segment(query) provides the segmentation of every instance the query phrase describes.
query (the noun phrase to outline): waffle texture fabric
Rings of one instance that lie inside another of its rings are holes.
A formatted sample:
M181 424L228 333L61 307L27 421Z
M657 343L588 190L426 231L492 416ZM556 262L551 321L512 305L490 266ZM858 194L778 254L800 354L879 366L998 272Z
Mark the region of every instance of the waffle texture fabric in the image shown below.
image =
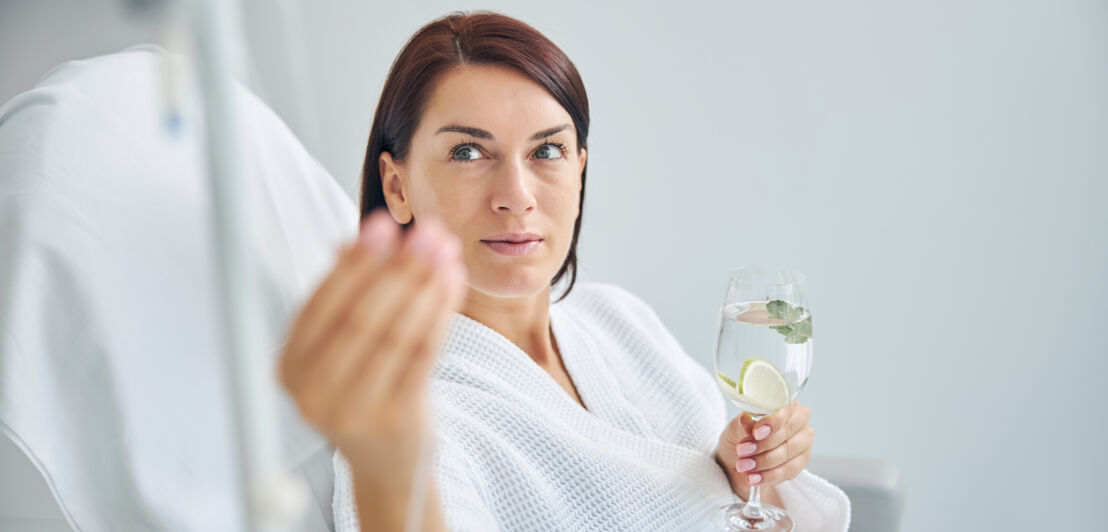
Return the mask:
M520 531L714 531L723 529L721 506L738 501L714 456L719 436L729 420L725 400L714 376L686 353L649 306L626 290L610 284L580 282L565 299L550 305L551 329L566 368L586 408L582 408L543 368L501 334L459 313L454 316L436 364L429 389L434 435L432 458L433 475L448 529L457 532ZM795 518L798 532L846 532L850 518L850 501L839 488L805 470L796 478L777 485L786 510ZM359 531L349 466L341 453L336 451L333 511L336 532Z

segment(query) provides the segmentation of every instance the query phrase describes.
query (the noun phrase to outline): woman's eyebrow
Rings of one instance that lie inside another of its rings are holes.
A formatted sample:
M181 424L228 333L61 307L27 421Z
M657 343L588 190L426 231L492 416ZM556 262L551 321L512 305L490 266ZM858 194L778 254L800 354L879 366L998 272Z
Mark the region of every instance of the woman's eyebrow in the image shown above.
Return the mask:
M570 128L570 124L564 124L543 130L536 133L529 139L532 141L536 141L541 140L546 137L551 136L557 133Z
M465 134L479 139L490 140L494 140L494 136L488 131L478 128L453 124L449 124L438 129L435 134L446 132L453 132ZM536 141L555 134L570 128L570 123L557 126L542 130L536 133L530 137L529 141Z
M476 138L488 140L494 139L493 135L487 131L482 129L471 127L451 124L442 127L437 130L435 134L446 132L453 132L462 133Z

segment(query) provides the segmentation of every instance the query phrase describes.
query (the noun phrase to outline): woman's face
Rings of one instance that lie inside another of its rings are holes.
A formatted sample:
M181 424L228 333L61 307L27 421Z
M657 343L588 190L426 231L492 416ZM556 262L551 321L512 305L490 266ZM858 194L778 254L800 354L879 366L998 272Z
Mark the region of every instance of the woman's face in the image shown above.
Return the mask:
M496 297L520 297L533 295L545 289L567 257L578 212L585 150L579 150L572 118L545 89L521 73L499 66L465 65L448 71L436 85L404 161L397 161L384 152L380 161L384 192L391 214L400 223L429 216L437 217L461 240L469 288Z

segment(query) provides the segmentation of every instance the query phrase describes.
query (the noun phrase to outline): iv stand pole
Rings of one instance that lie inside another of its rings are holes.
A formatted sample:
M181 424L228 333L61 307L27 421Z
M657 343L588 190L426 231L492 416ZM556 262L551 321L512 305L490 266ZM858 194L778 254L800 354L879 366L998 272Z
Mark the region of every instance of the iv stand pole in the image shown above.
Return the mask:
M245 156L244 127L236 106L234 74L243 72L245 61L239 0L168 0L182 3L184 16L195 46L195 62L204 104L210 176L214 196L217 257L225 351L233 401L240 483L243 493L240 507L246 509L242 529L260 532L285 532L301 518L307 499L303 484L283 471L281 463L281 439L278 422L276 369L273 360L265 350L254 263L257 259L248 252L258 237L254 227L255 194L250 191L254 175Z

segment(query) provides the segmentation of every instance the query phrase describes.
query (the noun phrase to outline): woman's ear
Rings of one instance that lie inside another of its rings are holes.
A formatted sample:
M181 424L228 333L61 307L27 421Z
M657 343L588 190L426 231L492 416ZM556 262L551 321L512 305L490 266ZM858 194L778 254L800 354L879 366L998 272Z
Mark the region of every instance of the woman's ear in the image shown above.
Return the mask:
M404 169L398 162L394 160L389 152L382 152L379 159L379 169L383 194L390 213L396 222L404 225L412 220L412 211L405 184L402 176Z
M586 167L587 157L587 151L584 147L580 149L579 166L578 172L579 182L580 187L580 178L584 171Z

